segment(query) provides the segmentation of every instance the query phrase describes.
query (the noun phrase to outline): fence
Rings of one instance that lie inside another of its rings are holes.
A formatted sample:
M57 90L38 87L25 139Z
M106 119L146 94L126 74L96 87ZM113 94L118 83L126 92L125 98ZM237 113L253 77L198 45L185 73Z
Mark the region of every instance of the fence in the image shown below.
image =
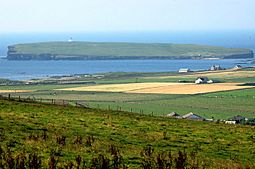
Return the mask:
M10 94L6 94L8 95L0 95L0 99L16 101L26 102L30 102L45 103L54 105L65 106L73 106L86 108L90 108L88 104L82 104L77 101L72 100L56 99L52 99L38 98L32 97L28 96L30 97L13 96Z
M134 108L129 108L125 110L124 109L124 108L120 106L116 106L116 107L108 105L103 107L98 104L95 106L89 105L88 103L84 103L84 100L71 100L57 99L53 99L37 98L32 96L24 97L18 96L16 95L7 94L3 95L0 95L0 99L16 101L25 102L30 102L43 103L55 105L64 106L71 106L85 108L91 108L102 109L112 111L116 111L129 112L133 113L134 112L138 113L141 115L145 115L145 114L149 115L154 116L154 112L148 113L144 113L144 110L140 109L137 111L136 112Z

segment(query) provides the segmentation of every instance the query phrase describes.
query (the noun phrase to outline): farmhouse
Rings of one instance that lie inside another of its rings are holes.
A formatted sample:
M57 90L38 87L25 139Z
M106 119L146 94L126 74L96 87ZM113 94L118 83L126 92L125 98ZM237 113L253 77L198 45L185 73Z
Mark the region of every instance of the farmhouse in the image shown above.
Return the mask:
M213 81L208 79L208 77L198 77L195 81L196 84L208 84L211 83L209 84L213 83Z
M206 77L198 77L195 81L196 84L203 84L208 83L206 82L210 80Z
M222 69L220 65L214 65L209 69L212 71L219 70L223 70L223 67Z
M172 112L166 115L168 117L176 118L180 118L181 116L175 112Z
M180 70L179 68L179 73L185 73L190 72L192 71L188 68L181 68Z
M182 116L183 119L188 119L202 121L206 120L202 117L191 112L192 113L189 113L185 115Z
M229 119L230 121L234 121L237 123L235 124L239 124L243 123L248 120L248 119L242 116L238 115L236 116L235 116Z
M241 69L243 67L241 65L237 65L232 69Z

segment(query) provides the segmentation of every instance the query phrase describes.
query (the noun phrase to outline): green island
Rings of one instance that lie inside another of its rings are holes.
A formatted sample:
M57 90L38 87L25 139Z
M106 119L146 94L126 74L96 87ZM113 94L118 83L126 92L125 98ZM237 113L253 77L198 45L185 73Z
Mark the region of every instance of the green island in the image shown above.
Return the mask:
M44 42L40 43L20 44L13 45L8 47L7 59L12 60L33 60L31 59L40 60L80 60L113 59L210 59L215 58L220 59L253 58L253 51L249 49L239 48L229 48L213 46L186 44L155 43L137 43L103 42L82 42L74 41L72 42Z
M166 169L170 168L205 169L229 169L252 168L255 162L255 136L254 132L255 116L255 67L223 70L179 73L173 72L149 73L130 72L126 73L120 72L114 73L92 74L53 77L44 79L37 79L22 81L14 81L2 79L0 83L0 168L59 168L76 168L115 169L119 168ZM172 112L176 112L181 116L191 112L207 120L199 120L169 117L167 115ZM187 93L172 94L170 89L175 85L188 87ZM207 77L216 84L193 84L197 77ZM235 116L242 116L248 119L236 124L226 124L225 122L230 120ZM135 86L141 87L142 93L136 93ZM158 93L144 93L147 88ZM191 93L196 92L199 87L199 93ZM163 89L158 92L158 88Z

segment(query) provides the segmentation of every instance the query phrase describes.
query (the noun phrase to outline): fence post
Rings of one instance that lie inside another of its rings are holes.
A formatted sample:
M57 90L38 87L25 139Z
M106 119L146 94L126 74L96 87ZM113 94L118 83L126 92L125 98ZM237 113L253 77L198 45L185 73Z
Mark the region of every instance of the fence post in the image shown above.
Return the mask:
M11 99L11 95L9 93L8 95L8 99Z
M132 107L131 109L131 114L132 112Z
M52 104L54 104L54 99L52 99Z
M19 96L19 102L21 99L19 94Z

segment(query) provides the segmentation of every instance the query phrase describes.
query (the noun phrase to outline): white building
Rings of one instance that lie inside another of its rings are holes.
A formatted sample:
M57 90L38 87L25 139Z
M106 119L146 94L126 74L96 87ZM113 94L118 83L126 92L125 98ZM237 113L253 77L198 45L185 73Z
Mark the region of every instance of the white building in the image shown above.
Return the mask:
M180 70L179 68L179 73L184 73L191 72L190 69L186 68L181 68Z
M198 77L195 81L196 84L209 84L213 83L213 81L208 79L207 77Z
M220 65L214 65L209 69L212 71L219 70L223 70Z

